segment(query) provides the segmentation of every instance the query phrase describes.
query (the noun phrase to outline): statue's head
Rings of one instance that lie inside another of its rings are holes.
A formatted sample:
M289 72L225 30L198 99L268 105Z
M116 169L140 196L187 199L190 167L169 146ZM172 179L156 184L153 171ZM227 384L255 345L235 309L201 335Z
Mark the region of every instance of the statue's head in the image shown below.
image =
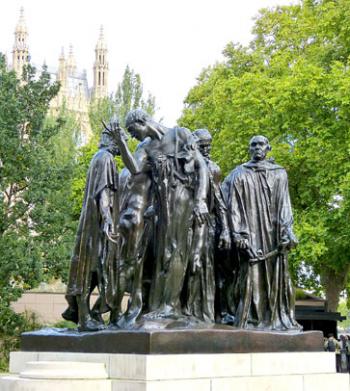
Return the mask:
M120 155L120 152L116 142L114 138L110 135L104 132L103 132L100 139L99 148L102 149L102 148L106 149L114 156Z
M211 149L212 137L210 133L207 129L199 129L195 131L194 130L193 135L196 141L198 147L200 151L203 156L209 158Z
M149 126L152 120L150 116L146 112L141 109L136 109L131 111L127 114L126 121L126 127L131 136L139 140L139 141L143 141L147 137L150 135L150 130Z
M268 152L272 149L270 145L269 141L266 137L261 135L257 135L257 136L252 137L249 144L249 151L251 158L251 160L256 161L261 161L265 159Z

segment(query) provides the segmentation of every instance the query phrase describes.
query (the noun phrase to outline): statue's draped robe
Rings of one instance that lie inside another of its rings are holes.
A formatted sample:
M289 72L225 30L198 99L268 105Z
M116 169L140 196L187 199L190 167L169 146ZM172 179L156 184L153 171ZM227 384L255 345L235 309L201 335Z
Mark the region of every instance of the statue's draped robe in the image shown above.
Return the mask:
M292 232L292 225L293 221L288 186L287 174L283 168L269 161L256 162L249 162L234 169L224 182L223 190L228 210L229 220L233 234L248 239L250 252L266 254L278 248L279 244ZM235 326L246 328L254 327L277 330L294 329L301 328L295 320L293 287L288 268L288 262L286 253L281 253L258 263L250 265L248 261L251 256L245 251L239 251L239 268L237 277L235 302L236 308Z
M222 229L227 227L226 220L226 215L227 211L223 199L220 186L220 169L214 162L207 158L204 158L208 171L208 181L207 196L206 200L209 214L208 218L202 226L197 223L194 224L194 235L192 245L191 262L193 262L194 256L199 256L200 265L195 271L191 263L188 270L187 299L185 310L187 315L192 315L207 322L215 322L215 311L214 307L215 295L215 279L214 262L215 244L217 237Z
M193 213L196 189L195 160L196 145L192 135L187 129L181 128L168 129L163 137L161 149L157 155L151 157L153 189L154 193L155 224L154 228L155 262L150 294L149 309L155 312L155 316L166 317L172 314L177 315L182 314L181 294L183 290L185 277L189 261L193 232Z
M103 222L99 204L101 193L104 189L109 189L109 206L113 223L117 225L119 213L118 188L118 175L113 155L105 149L100 149L94 156L90 164L87 177L84 197L72 259L67 290L67 298L68 302L72 303L71 297L75 297L78 295L86 295L90 292L92 285L92 274L96 272L98 288L99 288L101 308L102 312L107 310L116 306L115 300L117 296L117 250L115 244L109 241L103 231Z

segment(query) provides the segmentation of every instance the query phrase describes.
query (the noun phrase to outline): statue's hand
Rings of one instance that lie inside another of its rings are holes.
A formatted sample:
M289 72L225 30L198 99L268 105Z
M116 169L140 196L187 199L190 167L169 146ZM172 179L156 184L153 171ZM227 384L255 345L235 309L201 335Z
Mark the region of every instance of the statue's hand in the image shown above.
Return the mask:
M128 139L128 137L126 133L122 127L120 125L118 118L115 116L111 118L110 125L110 129L112 132L117 141L121 142L129 140Z
M103 232L108 236L110 236L114 234L114 228L112 220L110 218L106 218L104 222L103 228Z
M237 248L242 249L248 249L249 245L249 243L248 239L240 235L236 235L234 239L234 241L236 245Z
M115 114L110 120L110 129L114 131L117 131L115 130L120 129L120 125L118 117Z
M144 218L147 219L152 219L150 218L154 217L155 213L155 209L154 209L153 205L150 205L146 210L144 213Z
M117 141L120 142L124 141L125 139L125 133L122 128L121 128L118 123L118 126L115 126L113 129L114 134Z
M221 233L219 238L219 242L218 245L219 249L226 249L226 250L230 249L231 245L231 241L229 232L227 229L223 229Z
M293 238L285 237L287 238L282 238L282 239L279 245L279 251L283 253L289 251L297 246L298 242L295 237Z
M286 234L282 236L281 241L279 245L279 248L281 252L289 251L290 250L298 245L298 241L296 237L292 231L288 230L289 231L284 233Z
M209 214L207 206L205 202L203 201L198 201L194 208L194 216L197 222L201 225L203 225L209 218Z
M291 233L290 231L289 236L290 245L289 243L289 249L295 248L298 244L299 243L297 238L292 231Z
M197 253L195 253L193 257L192 264L192 274L196 274L197 271L201 269L202 266L200 260L200 255Z

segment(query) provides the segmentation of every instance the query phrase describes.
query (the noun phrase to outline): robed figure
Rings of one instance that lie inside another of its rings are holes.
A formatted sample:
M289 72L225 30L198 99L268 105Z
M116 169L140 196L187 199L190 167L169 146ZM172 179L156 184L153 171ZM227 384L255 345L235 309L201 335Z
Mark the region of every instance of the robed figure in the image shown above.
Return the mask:
M88 170L83 202L70 269L66 298L69 304L68 308L62 315L65 319L77 322L80 331L94 331L103 329L104 325L101 314L110 310L117 313L120 299L117 288L117 280L118 276L117 265L117 225L119 212L118 189L118 174L114 158L119 152L112 131L105 129L102 135L98 152L93 156ZM90 294L97 286L99 297L91 310L90 308Z
M208 218L201 224L195 222L193 226L193 237L191 249L190 264L188 269L187 284L187 293L185 309L187 315L193 316L207 322L215 322L215 296L216 292L215 275L215 255L219 249L228 249L230 246L230 237L227 219L227 212L222 195L220 184L221 176L221 171L219 167L210 157L212 137L207 129L199 129L193 132L198 148L206 164L208 178L206 192L206 200L208 211Z
M208 171L203 158L196 147L195 140L190 131L184 128L170 128L166 132L159 147L157 155L153 155L151 159L154 193L155 227L154 232L155 254L154 272L150 291L149 308L151 312L150 317L160 318L167 317L177 317L183 315L181 299L187 269L191 261L191 246L193 238L193 224L204 225L205 221L204 216L208 217L208 211L206 203L206 196L208 185Z
M131 173L130 184L130 191L120 217L120 230L123 241L121 251L123 263L129 265L132 289L127 311L116 326L123 328L130 327L144 314L146 321L167 318L175 319L183 316L181 299L186 273L190 260L194 220L202 225L209 214L206 203L208 175L207 168L190 131L184 128L168 128L154 120L144 111L137 109L128 113L126 120L126 127L131 136L141 141L133 156L120 138L119 146L124 163Z
M295 321L295 314L294 291L288 267L287 251L297 243L292 228L293 220L288 187L287 173L284 168L267 159L266 154L271 148L267 139L262 136L256 136L251 139L249 148L251 156L250 161L234 169L224 181L223 190L228 209L229 220L235 245L238 252L239 263L235 293L233 299L235 307L235 326L242 328L250 328L278 330L298 330L302 327Z

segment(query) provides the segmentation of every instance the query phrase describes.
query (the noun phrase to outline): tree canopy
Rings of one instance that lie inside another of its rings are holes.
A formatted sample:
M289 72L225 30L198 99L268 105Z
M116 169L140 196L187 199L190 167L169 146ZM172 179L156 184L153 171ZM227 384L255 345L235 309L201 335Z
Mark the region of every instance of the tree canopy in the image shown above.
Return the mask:
M59 85L51 82L45 67L38 78L34 69L30 66L25 69L22 81L17 80L15 72L7 70L4 57L0 55L0 233L0 332L15 332L18 319L10 309L10 302L18 298L24 289L29 289L43 280L64 275L68 265L72 233L76 229L71 217L69 205L66 201L70 193L70 183L74 162L74 125L70 119L62 113L57 119L47 118L47 114L50 100L57 94Z
M300 286L325 292L330 309L336 310L340 292L347 286L350 268L350 243L348 239L350 232L350 185L350 133L349 129L350 109L350 3L346 0L303 0L299 5L283 6L261 10L255 21L253 41L246 47L232 43L228 44L223 52L226 60L204 70L199 77L197 85L190 90L180 123L192 129L206 127L213 132L213 156L226 174L237 165L247 160L247 148L250 137L256 134L263 134L269 138L273 148L272 155L288 170L291 194L294 210L296 231L300 240L300 245L290 258L297 282Z

